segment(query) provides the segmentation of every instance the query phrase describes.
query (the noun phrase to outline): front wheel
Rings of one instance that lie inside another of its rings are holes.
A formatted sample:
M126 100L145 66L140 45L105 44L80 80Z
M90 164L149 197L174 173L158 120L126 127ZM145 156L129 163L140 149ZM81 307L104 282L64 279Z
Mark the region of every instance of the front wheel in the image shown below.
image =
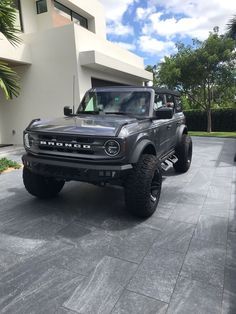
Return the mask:
M177 146L176 151L175 153L178 159L178 161L173 165L176 172L183 173L187 172L190 167L192 158L192 140L190 136L186 134L183 134L181 140L180 144Z
M55 178L42 176L43 175L36 174L29 170L28 168L24 167L23 170L23 182L26 189L32 195L42 199L51 198L55 196L60 192L64 185L65 181L61 180L56 180Z
M156 157L152 155L142 155L130 174L129 175L126 180L125 187L125 198L127 210L133 214L140 217L148 217L152 215L155 211L160 197L162 181L162 177L161 172L158 161Z

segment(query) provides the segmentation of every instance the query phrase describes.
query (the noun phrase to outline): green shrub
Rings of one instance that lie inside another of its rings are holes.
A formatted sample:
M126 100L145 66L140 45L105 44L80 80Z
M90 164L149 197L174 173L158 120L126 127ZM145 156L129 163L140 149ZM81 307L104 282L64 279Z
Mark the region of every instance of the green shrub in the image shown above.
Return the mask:
M234 108L223 108L221 109L214 109L213 108L211 118L212 116L212 131L221 132L232 132L236 131L236 109ZM184 113L186 117L186 122L189 130L192 131L206 131L207 129L207 115L205 111L197 110L185 110Z
M1 158L0 161L0 173L8 169L8 168L12 168L19 169L21 167L19 163L18 165L18 163L13 161L6 158Z

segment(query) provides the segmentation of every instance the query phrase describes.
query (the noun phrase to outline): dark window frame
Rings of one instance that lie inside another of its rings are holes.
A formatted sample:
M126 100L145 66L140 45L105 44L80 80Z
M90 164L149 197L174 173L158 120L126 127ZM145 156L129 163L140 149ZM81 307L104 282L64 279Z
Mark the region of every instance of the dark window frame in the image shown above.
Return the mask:
M174 97L175 103L175 108L176 112L182 112L182 105L180 97L176 96Z
M54 6L56 9L55 4L55 3L60 5L60 6L65 8L65 10L69 11L68 16L69 16L71 21L73 22L74 21L73 19L74 17L73 18L73 13L77 15L84 20L85 24L85 26L81 24L79 25L82 27L88 29L88 19L83 16L82 15L67 7L59 2L60 1L54 0ZM79 21L79 20L75 18L75 19Z
M37 14L42 14L48 12L47 5L47 1L46 4L46 11L40 12L39 10L39 6L40 2L45 1L47 0L37 0L36 2L36 6Z
M14 6L13 6L19 13L20 27L20 31L23 32L24 32L24 29L22 16L21 1L22 0L15 0L15 1L17 4L18 8Z

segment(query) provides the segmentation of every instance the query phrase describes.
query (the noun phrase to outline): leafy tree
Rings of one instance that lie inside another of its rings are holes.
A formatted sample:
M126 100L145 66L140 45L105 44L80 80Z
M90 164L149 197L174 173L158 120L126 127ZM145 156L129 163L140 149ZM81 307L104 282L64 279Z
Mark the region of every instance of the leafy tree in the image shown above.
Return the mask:
M234 84L234 77L233 72L235 65L234 41L226 36L218 35L218 28L215 28L213 33L210 33L208 38L202 42L195 40L193 42L193 46L186 46L182 43L178 43L177 46L178 52L174 55L165 58L164 62L160 65L158 74L160 82L167 85L170 88L176 88L183 92L187 97L192 108L200 108L206 111L207 115L207 131L211 132L212 127L211 122L211 110L214 106L218 98L219 99L220 88L224 85L224 89L233 88Z
M157 85L158 81L157 83L157 77L156 75L157 69L156 65L152 66L151 65L147 65L145 68L145 70L151 72L153 75L153 84L154 86Z
M19 31L15 28L16 12L12 5L12 0L1 0L0 5L0 31L13 46L17 46L20 42L20 40L16 35ZM15 96L19 96L19 79L16 73L9 67L7 63L0 61L0 87L3 91L5 95L6 99L11 99Z

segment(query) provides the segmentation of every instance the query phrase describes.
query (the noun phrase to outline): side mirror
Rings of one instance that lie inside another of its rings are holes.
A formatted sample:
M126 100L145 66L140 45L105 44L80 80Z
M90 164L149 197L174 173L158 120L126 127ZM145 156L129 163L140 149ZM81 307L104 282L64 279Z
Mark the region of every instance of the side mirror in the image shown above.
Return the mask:
M173 108L167 107L163 107L161 108L156 111L155 111L154 115L155 113L155 118L158 119L171 119L173 116Z
M65 106L64 109L64 115L67 116L71 116L73 112L71 108L69 106Z

